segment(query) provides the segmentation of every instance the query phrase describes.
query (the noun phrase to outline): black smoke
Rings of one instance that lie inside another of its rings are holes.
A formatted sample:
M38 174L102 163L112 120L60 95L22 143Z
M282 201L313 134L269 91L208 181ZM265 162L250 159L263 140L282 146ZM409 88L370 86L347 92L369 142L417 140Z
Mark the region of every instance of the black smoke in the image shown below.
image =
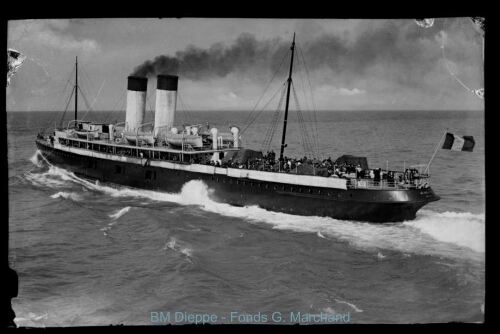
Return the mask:
M434 41L441 31L434 27L423 29L412 20L395 20L373 23L363 21L353 35L341 34L316 34L314 38L302 41L298 33L296 38L301 43L299 51L306 61L308 71L330 69L332 76L340 76L347 81L363 78L369 68L375 65L386 68L396 82L410 84L433 69L442 55L439 46L429 51L429 43ZM174 56L164 55L157 56L154 60L148 60L134 69L132 75L150 77L160 74L173 74L185 79L197 81L216 77L223 78L231 74L240 74L266 83L282 62L291 45L291 40L277 39L258 40L252 34L244 33L231 45L217 43L206 49L190 45L184 50L176 52ZM283 72L288 71L287 65L282 67Z
M152 60L148 60L134 69L132 75L137 76L149 77L161 74L167 74L178 75L185 79L196 80L201 80L214 77L225 77L231 73L247 73L250 71L264 71L271 70L280 56L283 57L283 53L291 43L286 44L279 39L259 41L252 35L244 33L240 35L232 46L227 46L222 43L216 43L207 49L203 49L190 44L185 50L176 52L175 56L163 55L158 56Z

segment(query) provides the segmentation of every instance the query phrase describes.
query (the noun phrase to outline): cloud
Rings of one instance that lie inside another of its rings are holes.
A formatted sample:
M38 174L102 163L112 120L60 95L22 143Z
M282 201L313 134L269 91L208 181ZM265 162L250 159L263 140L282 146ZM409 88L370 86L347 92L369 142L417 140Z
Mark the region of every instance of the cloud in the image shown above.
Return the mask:
M365 94L367 92L364 90L360 90L356 88L350 90L346 88L340 88L338 91L340 95L352 96L361 94Z
M218 100L220 101L229 102L234 101L240 98L234 93L232 92L230 92L226 94L222 94L218 96Z
M30 20L28 21L14 21L9 24L13 27L9 31L9 42L18 45L22 45L26 48L38 49L43 48L58 52L71 53L83 55L90 55L100 53L101 49L99 43L93 39L83 38L79 39L75 37L71 30L71 20Z
M354 96L358 95L367 94L367 91L362 89L355 88L349 89L350 88L340 87L340 88L329 85L322 85L316 90L316 94L319 95L333 95L350 96Z

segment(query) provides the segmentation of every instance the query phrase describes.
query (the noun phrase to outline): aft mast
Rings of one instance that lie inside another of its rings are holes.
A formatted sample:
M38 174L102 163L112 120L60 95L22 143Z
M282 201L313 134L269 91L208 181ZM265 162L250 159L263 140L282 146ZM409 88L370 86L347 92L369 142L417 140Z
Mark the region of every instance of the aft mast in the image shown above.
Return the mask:
M77 120L77 109L78 91L78 66L77 57L76 55L75 72L75 109L75 117L74 115L75 123Z
M295 34L294 32L293 41L290 49L291 51L291 58L290 65L289 76L287 80L288 85L287 88L287 94L285 110L284 121L282 139L280 153L280 161L283 161L284 155L284 149L286 145L285 143L286 133L287 121L289 105L290 91L291 86L292 82L292 76L293 60L294 54L295 38Z

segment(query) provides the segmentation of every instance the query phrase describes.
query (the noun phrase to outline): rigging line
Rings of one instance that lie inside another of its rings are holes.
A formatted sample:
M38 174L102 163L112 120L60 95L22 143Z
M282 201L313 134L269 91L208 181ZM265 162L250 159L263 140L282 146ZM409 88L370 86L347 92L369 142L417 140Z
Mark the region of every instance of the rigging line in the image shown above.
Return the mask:
M96 109L92 109L92 106L86 98L85 99L87 108L87 112L88 112L90 117L93 122L99 122L99 116ZM90 93L89 84L88 82L84 80L85 86L84 88ZM82 91L82 96L86 97L85 96ZM88 93L87 95L89 95Z
M115 110L115 109L119 103L120 103L124 96L126 92L126 90L125 89L122 93L122 94L115 104L113 108L109 111L104 121L106 122L110 116Z
M283 58L281 62L270 81L264 90L261 96L255 105L251 112L248 116L243 123L243 126L245 126L247 121L249 120L253 113L256 109L261 100L266 92L273 81L284 62L287 57L290 50L288 50L288 51Z
M61 92L61 94L57 102L56 101L55 111L58 108L60 103L62 103L63 97L66 92L68 86L70 82L72 73L74 72L74 68L73 70L70 74L70 75L67 80L64 88ZM59 106L62 107L62 106L63 105Z
M308 153L313 155L314 158L314 151L310 142L305 124L305 122L302 115L298 101L297 93L296 92L294 86L292 82L292 89L296 105L297 115L298 120L302 138L304 151L307 157Z
M304 94L306 104L306 108L308 111L309 107L307 96L305 93L305 88L304 81L302 73L302 70L300 62L301 61L297 61L297 65L299 70L301 82L302 83L302 87ZM301 59L297 57L298 59L299 60ZM299 47L298 43L297 41L297 44Z
M269 150L276 130L280 114L281 114L283 104L283 100L285 95L285 86L283 86L281 97L276 110L274 114L272 119L271 124L268 129L262 146L261 149L267 148L267 150Z
M63 121L64 119L69 105L72 100L72 94L68 97L68 101L66 105L66 107L63 113L59 122L59 123L62 128ZM73 94L73 92L75 88L74 86L72 92Z
M283 100L285 95L285 91L283 88L282 93L278 105L271 121L271 123L266 134L265 140L263 146L267 146L268 147L271 145L274 134L278 124L279 116L281 113L283 105Z
M96 90L94 86L92 81L90 79L90 75L89 77L88 73L82 63L80 66L81 67L83 71L84 77L81 78L83 78L86 85L88 85L86 81L88 81L89 82L92 89L92 92L89 88L89 93L90 93L95 96Z
M271 135L269 139L268 145L268 149L271 149L271 147L274 135L275 134L278 127L279 121L281 114L281 112L284 110L283 105L284 107L283 102L285 98L286 91L284 86L282 91L282 95L280 99L280 101L277 108L277 112L275 113L275 117L272 124Z
M96 122L99 121L94 118L93 113L91 113L91 109L89 108L89 104L82 90L78 87L78 88L80 91L88 110L87 109L87 113L81 118L83 120L88 113L92 121Z
M195 121L189 110L192 110L192 108L187 107L187 106L184 102L184 100L180 98L180 95L179 98L180 99L182 104L184 108L183 112L188 116L186 117L190 120L189 122L191 123L195 123Z
M283 87L279 87L281 88L277 90L277 91L271 98L269 101L254 118L240 133L243 134L248 128L256 119L262 112L267 106L274 98L281 89L283 89ZM287 83L286 80L283 84L284 85L288 84Z
M55 120L56 117L59 112L58 108L63 106L61 105L60 107L59 104L62 104L64 93L65 93L69 83L70 83L71 77L71 76L75 70L75 68L73 68L73 69L69 76L65 86L59 97L58 101L56 103L54 110L49 118L49 119L46 124L45 129L47 129L49 128L51 123ZM71 95L70 93L70 97L71 99ZM73 87L72 90L73 92Z
M310 132L313 138L313 143L316 144L316 138L313 126L311 125L312 121L311 118L311 113L309 112L309 108L307 96L305 91L305 87L301 68L300 61L297 62L299 69L301 82L302 84L302 88L306 103L306 108L309 121L310 129L311 127ZM295 91L295 87L293 86L297 106L297 110L298 116L300 112L300 117L304 120L298 102L298 97ZM314 151L313 146L310 142L310 148L311 148L310 152L314 157L315 153L315 149ZM307 131L307 127L304 121L304 129Z
M85 95L83 91L84 90L86 90L86 84L84 79L83 81L83 74L80 81L80 83L77 87L81 94L81 96L86 104L87 110L87 111L84 116L79 119L82 119L82 121L89 112L89 107L88 109L89 104L87 103ZM89 117L91 117L90 115Z
M92 108L97 99L101 92L105 82L105 80L104 80L99 91L92 104L90 107L91 108Z
M298 107L298 102L297 97L295 92L294 92L297 105L297 110L298 118L300 123L299 124L302 128L303 145L306 155L308 154L312 155L313 159L315 157L314 152L314 150L309 137L308 132L306 125L306 124L299 106Z
M316 133L315 140L316 148L318 157L320 156L319 147L319 142L318 127L317 129L318 124L316 114L315 104L314 101L314 96L312 90L312 86L310 82L310 77L302 50L302 49L299 44L299 48L300 52L304 65L308 82L308 84L311 96L311 100L313 112L315 128L315 135Z
M307 134L308 130L306 126L298 100L298 96L295 88L295 84L292 85L296 106L297 116L302 137L304 150L306 154L308 153L314 156L314 150L309 150L308 145L306 145L311 143L306 142L305 134ZM306 104L306 110L309 110L309 107L307 97L305 93L305 88L303 77L303 75L300 64L300 59L297 63L298 65L302 87ZM310 132L314 139L314 131L312 127ZM308 113L309 119L309 125L311 122L310 113ZM307 142L309 139L308 134L307 136Z
M194 119L193 119L188 111L188 109L184 102L184 101L181 97L180 93L178 92L177 91L177 95L182 106L182 109L185 120L188 123L195 124Z
M80 90L85 101L87 105L87 111L82 120L88 113L90 118L93 122L99 122L99 117L93 112L92 108L100 93L104 84L105 80L104 79L103 84L97 95L95 93L95 89L84 67L82 66L83 72L82 70L83 75L82 76L81 85L79 85L79 90ZM94 100L94 102L89 108L88 100L87 102L84 92L83 94L83 90L85 90L90 94L88 95L92 95L96 96ZM91 93L93 89L94 93Z

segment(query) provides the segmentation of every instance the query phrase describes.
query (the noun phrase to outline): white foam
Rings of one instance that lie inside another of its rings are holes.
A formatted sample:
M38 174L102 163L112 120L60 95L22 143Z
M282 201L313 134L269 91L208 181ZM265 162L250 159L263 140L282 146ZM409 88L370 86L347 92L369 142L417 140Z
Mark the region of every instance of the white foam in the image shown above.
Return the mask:
M92 183L76 177L75 175L57 167L51 167L48 172L52 175L58 175L64 180L69 180L94 190L101 191L114 197L126 197L145 198L156 201L164 201L177 203L183 205L199 205L203 210L227 216L240 218L252 223L263 223L271 225L275 229L290 230L302 233L313 233L320 237L331 238L345 241L357 248L373 251L377 253L382 249L396 250L405 253L443 256L455 258L468 257L478 258L477 253L481 261L484 254L485 235L484 226L485 215L479 214L451 212L439 213L423 210L419 211L415 220L407 222L394 224L372 224L353 221L346 221L323 217L300 216L268 211L255 206L245 207L238 207L212 201L209 197L211 191L206 184L199 180L190 181L185 184L180 193L174 194L136 189L122 188L118 189ZM470 254L472 250L476 255Z
M25 175L25 179L30 182L34 185L38 187L45 186L52 188L59 188L63 187L67 185L68 184L59 178L53 178L50 174L46 172L47 173L28 173Z
M439 241L450 243L469 248L480 253L485 253L485 214L459 213L453 212L435 213L431 211L422 210L421 215L417 220L404 223L407 225L419 230L424 233Z
M115 220L119 218L128 212L132 208L129 206L124 208L123 208L119 210L112 214L108 215L108 216L114 220Z
M180 249L179 252L187 256L187 257L191 257L192 255L193 250L192 249L187 247L184 247Z
M172 237L166 244L164 248L163 248L164 250L169 249L175 250L175 248L176 242L177 242L175 237Z
M191 259L193 251L192 248L184 246L180 246L179 247L178 242L176 237L171 237L167 243L165 245L160 251L165 251L169 249L174 251L175 252L182 254L186 256L186 260L191 263Z
M354 311L360 313L358 312L362 312L364 311L356 307L357 306L353 304L348 302L335 299L335 300L337 303L341 303L346 304L351 307Z
M80 201L84 198L82 196L77 193L73 192L65 192L61 191L51 196L51 198L55 199L58 198L70 199L74 201Z
M117 221L114 221L110 223L106 226L100 229L100 231L103 231L103 235L106 236L107 236L106 230L107 231L109 231L116 222Z
M41 167L43 162L43 160L41 160L40 161L39 156L41 153L40 149L39 151L38 149L30 159L29 159L32 163L38 167Z

